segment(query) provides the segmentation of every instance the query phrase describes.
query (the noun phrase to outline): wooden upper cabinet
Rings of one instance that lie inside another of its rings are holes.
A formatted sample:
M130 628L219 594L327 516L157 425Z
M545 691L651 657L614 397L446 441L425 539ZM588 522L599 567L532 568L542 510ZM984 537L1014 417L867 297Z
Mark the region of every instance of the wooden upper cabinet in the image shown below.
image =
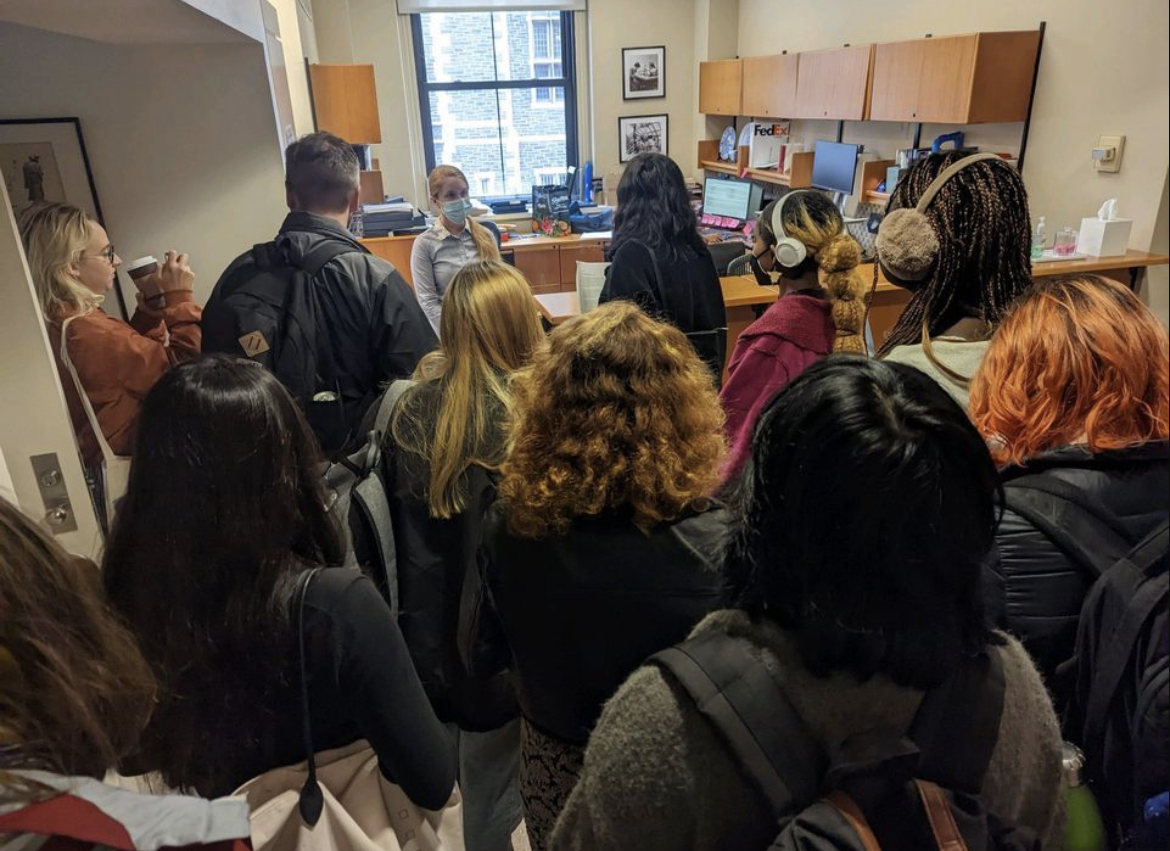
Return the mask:
M869 86L872 44L832 49L803 52L799 54L795 118L843 120L860 120L865 118Z
M317 130L334 133L352 144L373 144L381 142L380 126L373 65L325 64L309 65L313 107Z
M736 116L742 114L741 103L743 76L743 64L740 59L728 60L705 61L700 63L699 100L699 112L706 114Z
M758 118L788 118L796 113L796 101L799 58L797 54L743 58L742 78L742 114Z
M869 116L870 120L883 120L949 124L967 124L1022 121L1026 118L1039 44L1039 31L970 34L877 45L874 51L872 94Z

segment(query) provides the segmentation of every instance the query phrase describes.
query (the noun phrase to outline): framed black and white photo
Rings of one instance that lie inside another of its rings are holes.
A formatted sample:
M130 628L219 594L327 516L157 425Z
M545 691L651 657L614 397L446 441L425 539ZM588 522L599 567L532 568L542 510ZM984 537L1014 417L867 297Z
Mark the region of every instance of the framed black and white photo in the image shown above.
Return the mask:
M644 47L622 48L623 67L623 100L657 98L665 98L665 46Z
M65 202L83 210L99 223L104 223L94 181L79 122L76 117L27 119L0 119L0 169L14 212L18 214L29 205L41 201ZM114 287L118 305L124 320L128 315L120 287Z
M49 119L0 119L0 167L13 208L17 213L36 201L63 201L79 207L101 222L101 213L78 118L53 118Z
M666 154L668 147L668 115L660 115L619 117L619 161L623 163L630 161L637 154L650 152Z

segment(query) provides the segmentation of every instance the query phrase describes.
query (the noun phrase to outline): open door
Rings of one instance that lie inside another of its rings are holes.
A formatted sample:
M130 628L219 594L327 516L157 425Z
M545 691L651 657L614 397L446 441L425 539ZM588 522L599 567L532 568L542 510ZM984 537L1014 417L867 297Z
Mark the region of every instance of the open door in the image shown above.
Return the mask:
M6 187L0 180L0 305L0 433L0 450L18 506L53 535L70 552L97 559L101 552L102 538L85 480L61 385L20 240Z

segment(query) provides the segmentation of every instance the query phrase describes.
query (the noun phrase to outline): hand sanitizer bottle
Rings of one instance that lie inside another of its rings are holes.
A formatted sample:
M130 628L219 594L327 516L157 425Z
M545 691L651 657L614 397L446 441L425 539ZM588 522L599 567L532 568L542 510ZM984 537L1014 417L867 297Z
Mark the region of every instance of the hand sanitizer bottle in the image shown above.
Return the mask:
M1046 228L1045 217L1041 216L1038 221L1032 239L1030 256L1033 261L1037 260L1041 258L1045 249L1046 243Z

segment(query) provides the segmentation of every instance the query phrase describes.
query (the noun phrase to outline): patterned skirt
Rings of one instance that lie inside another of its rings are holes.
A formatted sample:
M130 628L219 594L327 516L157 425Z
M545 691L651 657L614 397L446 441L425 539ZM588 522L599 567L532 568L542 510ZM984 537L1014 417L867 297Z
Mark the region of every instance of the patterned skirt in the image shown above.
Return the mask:
M534 728L522 719L521 726L521 758L519 782L526 827L533 851L547 851L554 825L580 774L583 762L584 748L549 736Z

